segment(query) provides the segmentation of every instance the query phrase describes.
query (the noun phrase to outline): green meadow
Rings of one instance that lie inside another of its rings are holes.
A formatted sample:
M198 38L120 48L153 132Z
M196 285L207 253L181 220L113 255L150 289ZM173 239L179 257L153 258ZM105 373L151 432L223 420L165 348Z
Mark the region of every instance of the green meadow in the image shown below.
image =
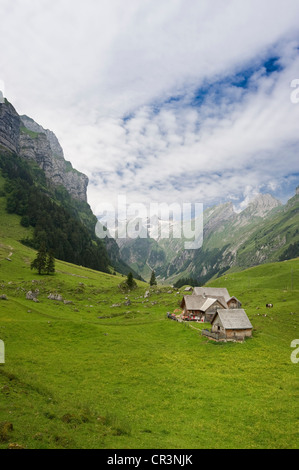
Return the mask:
M29 235L29 231L19 225L19 217L5 214L4 198L0 198L0 296L5 294L8 300L0 300L0 338L5 344L5 364L0 364L0 448L19 447L30 449L78 448L111 449L296 448L299 443L298 375L299 364L291 362L291 342L299 337L299 259L259 266L239 273L229 273L209 284L228 288L229 292L240 299L254 327L253 337L242 343L215 343L200 334L207 324L184 324L167 319L166 314L175 310L184 293L183 288L178 291L166 286L151 287L140 281L136 290L124 294L118 287L125 277L101 273L56 260L56 274L49 276L40 276L29 268L35 252L17 241ZM39 303L26 299L26 292L37 290ZM48 299L50 293L59 293L67 303ZM273 303L273 309L266 309L266 303ZM151 293L147 299L143 296L148 289Z

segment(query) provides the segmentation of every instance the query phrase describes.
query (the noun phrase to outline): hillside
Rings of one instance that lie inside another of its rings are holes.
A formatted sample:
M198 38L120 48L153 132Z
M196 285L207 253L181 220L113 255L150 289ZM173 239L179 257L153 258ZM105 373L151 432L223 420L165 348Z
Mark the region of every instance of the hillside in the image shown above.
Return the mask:
M117 286L124 278L57 261L54 276L39 276L28 267L36 252L16 241L32 229L20 226L20 216L5 213L0 197L0 217L4 222L0 228L0 295L5 295L8 300L0 300L0 337L5 343L5 364L0 366L0 448L23 447L30 449L45 448L126 448L130 449L235 448L298 448L296 385L299 365L291 362L291 342L298 336L299 320L299 259L255 267L240 273L232 273L216 280L211 285L227 287L230 293L240 298L254 327L253 338L243 343L217 344L202 337L197 329L166 319L166 313L175 309L182 294L167 287L151 288L149 297L143 297L149 285L139 282L137 290L124 294ZM38 303L26 299L26 291L39 289ZM49 293L59 293L66 302L49 300ZM267 301L275 304L272 310L264 308ZM207 325L195 324L199 331Z

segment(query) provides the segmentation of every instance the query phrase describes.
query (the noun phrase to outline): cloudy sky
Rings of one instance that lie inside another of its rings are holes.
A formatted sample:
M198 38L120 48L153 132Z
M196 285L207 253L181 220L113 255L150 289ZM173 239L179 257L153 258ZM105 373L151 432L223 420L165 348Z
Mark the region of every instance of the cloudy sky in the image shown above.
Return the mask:
M96 215L102 202L116 203L117 195L126 195L130 202L199 202L209 205L230 200L238 207L243 207L256 192L269 192L284 201L292 195L299 182L299 87L294 80L299 79L299 0L35 0L0 0L0 79L5 83L5 94L20 114L27 114L44 127L53 130L63 146L66 159L89 177L88 200Z

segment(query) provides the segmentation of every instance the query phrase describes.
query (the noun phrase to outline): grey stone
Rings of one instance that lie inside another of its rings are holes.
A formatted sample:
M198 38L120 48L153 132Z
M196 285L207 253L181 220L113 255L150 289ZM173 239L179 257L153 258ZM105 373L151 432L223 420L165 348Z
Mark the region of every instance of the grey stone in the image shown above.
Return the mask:
M34 291L28 291L26 294L26 298L27 300L38 301L37 298L37 297L39 294L39 290L37 289Z
M63 297L59 294L55 294L51 293L48 297L48 299L58 301L63 301Z

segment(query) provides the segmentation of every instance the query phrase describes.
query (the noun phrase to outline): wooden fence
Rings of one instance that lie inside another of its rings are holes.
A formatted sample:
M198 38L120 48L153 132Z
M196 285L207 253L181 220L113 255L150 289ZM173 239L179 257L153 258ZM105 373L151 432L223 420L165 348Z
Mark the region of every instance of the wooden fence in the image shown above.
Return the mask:
M211 331L207 330L202 330L202 335L206 336L210 338L219 341L217 340L221 339L221 336L220 335L216 333L212 333Z

